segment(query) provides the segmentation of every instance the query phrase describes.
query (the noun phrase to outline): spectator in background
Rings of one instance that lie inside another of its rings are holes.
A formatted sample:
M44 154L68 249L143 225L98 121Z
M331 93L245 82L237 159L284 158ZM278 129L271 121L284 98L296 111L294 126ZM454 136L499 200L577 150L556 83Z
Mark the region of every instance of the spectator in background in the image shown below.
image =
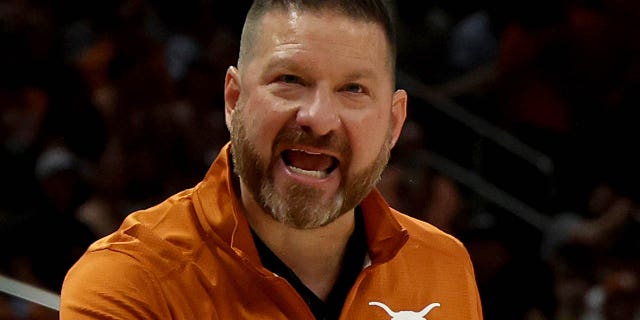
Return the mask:
M103 146L104 128L99 115L89 99L79 75L65 63L58 46L55 19L49 11L29 3L3 3L0 13L0 41L3 49L0 53L0 143L0 175L2 179L0 210L0 273L18 280L54 292L59 292L64 275L70 266L97 236L76 213L91 192L88 182L91 174L86 165L96 160ZM53 314L33 303L15 297L3 296L1 303L10 319L53 319Z
M637 209L639 175L632 137L638 120L637 105L630 107L630 101L637 101L638 65L640 56L637 44L637 21L631 22L630 17L638 12L637 4L632 1L565 1L561 2L535 2L534 10L527 10L519 19L508 24L502 36L497 78L498 100L506 116L501 123L526 142L550 155L556 164L558 192L550 199L529 198L534 203L539 199L549 203L542 208L552 216L553 222L543 237L543 255L553 269L556 279L555 285L558 296L558 318L584 317L584 308L595 303L587 293L605 283L612 273L610 262L626 264L637 259L637 242L627 235L638 231L638 222L633 220ZM638 310L624 312L623 318L631 319ZM617 265L616 270L628 270ZM607 304L615 304L614 300L608 300ZM615 299L612 293L606 299Z

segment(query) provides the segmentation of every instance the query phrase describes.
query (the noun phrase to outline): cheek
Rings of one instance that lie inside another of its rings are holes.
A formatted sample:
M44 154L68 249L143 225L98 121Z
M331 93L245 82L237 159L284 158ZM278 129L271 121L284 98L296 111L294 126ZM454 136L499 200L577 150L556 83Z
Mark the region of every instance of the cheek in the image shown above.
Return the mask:
M260 154L265 155L270 154L276 134L283 128L287 121L289 114L286 109L278 107L278 102L262 98L256 98L248 100L242 113L242 120L246 128L248 139L250 139L256 149Z
M351 125L347 130L348 137L350 142L353 154L352 164L353 169L357 171L371 164L378 156L383 146L388 140L390 124L390 118L383 115L375 114L357 118L350 120Z

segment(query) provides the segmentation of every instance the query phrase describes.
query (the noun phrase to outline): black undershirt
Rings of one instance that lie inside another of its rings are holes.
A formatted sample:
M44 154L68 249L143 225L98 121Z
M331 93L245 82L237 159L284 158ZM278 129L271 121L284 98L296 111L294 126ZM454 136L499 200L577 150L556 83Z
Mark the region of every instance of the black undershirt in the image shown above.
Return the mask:
M348 293L362 269L367 250L366 235L361 210L358 206L355 210L355 225L354 230L348 241L342 263L340 272L335 284L328 296L326 301L323 301L304 285L294 272L269 249L253 230L251 230L255 244L263 265L268 269L287 280L296 290L306 303L314 315L317 320L331 320L339 318L344 302Z

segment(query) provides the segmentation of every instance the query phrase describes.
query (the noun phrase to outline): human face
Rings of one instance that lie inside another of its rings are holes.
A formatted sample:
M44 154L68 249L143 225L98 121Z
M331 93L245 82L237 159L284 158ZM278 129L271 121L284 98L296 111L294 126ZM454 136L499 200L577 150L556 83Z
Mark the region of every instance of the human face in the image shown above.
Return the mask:
M279 221L297 228L314 228L328 224L342 214L351 210L365 197L378 180L388 160L390 150L397 139L406 115L406 93L401 90L394 92L388 54L388 44L381 27L375 24L354 20L336 12L324 10L319 12L269 12L261 20L261 36L253 45L251 58L243 62L240 70L230 68L227 74L225 86L226 119L231 133L233 155L236 169L241 179L241 190L244 206L252 209L256 205Z

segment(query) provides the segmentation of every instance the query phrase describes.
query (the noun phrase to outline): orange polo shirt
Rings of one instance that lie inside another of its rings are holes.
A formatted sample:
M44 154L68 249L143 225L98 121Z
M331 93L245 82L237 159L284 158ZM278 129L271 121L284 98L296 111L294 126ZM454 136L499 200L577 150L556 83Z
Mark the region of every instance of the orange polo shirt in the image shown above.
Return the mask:
M102 319L292 319L298 320L313 319L313 315L295 289L285 280L262 266L247 222L240 210L238 198L233 189L229 155L230 148L227 144L200 183L169 198L156 206L130 214L116 232L95 242L67 273L61 293L60 320ZM395 319L468 320L482 319L481 305L470 258L460 241L430 225L391 209L375 189L361 203L367 237L369 263L361 272L346 298L340 319Z

